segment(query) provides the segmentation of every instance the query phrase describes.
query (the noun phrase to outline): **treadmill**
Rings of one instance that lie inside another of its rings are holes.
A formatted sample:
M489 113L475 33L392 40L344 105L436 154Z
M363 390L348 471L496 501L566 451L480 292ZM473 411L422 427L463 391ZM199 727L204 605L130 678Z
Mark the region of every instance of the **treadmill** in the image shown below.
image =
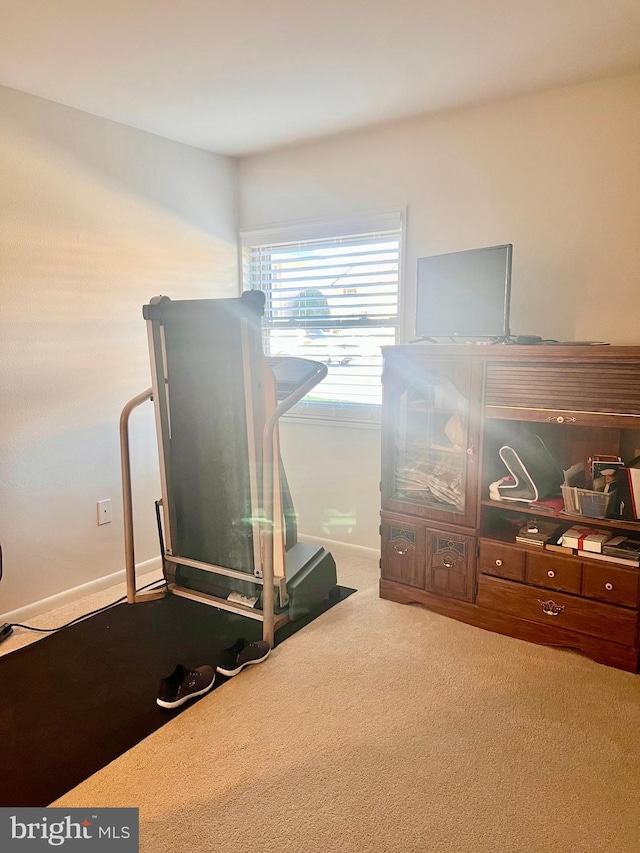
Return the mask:
M323 548L298 541L295 513L279 451L278 419L327 375L327 365L309 359L265 356L262 345L263 293L249 290L239 298L172 301L168 296L155 297L143 309L148 335L153 386L127 403L120 418L127 598L131 604L170 593L262 621L264 639L273 647L275 630L288 621L299 619L336 593L336 568L332 555ZM159 535L166 591L137 592L136 584L128 429L130 412L150 398L154 404L162 496L158 503Z

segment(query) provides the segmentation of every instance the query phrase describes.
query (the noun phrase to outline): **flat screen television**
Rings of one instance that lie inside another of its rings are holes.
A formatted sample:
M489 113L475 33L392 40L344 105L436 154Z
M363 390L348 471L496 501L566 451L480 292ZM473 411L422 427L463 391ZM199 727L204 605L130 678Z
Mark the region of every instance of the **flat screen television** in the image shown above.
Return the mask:
M418 258L417 279L416 334L419 338L449 337L454 338L510 338L509 319L512 252L512 244L502 245Z

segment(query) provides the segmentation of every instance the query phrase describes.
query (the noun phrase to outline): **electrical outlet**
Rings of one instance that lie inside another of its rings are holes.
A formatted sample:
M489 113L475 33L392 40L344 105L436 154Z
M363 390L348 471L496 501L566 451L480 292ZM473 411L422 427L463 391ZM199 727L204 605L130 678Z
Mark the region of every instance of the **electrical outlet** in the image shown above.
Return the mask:
M98 526L112 522L112 512L111 499L106 499L97 502Z

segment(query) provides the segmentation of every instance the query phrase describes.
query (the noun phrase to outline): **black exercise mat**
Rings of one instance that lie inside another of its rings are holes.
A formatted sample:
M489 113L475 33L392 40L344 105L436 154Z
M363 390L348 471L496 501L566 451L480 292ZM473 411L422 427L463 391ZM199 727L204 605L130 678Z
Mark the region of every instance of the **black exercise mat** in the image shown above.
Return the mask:
M161 599L133 605L120 604L0 658L1 699L0 704L0 806L46 806L151 734L191 704L172 710L161 709L155 702L160 678L168 676L178 662L190 666L215 665L219 652L233 644L240 636L251 642L261 638L261 622L171 595ZM338 587L339 594L304 618L283 626L275 634L275 646L356 590ZM229 680L217 675L214 690Z

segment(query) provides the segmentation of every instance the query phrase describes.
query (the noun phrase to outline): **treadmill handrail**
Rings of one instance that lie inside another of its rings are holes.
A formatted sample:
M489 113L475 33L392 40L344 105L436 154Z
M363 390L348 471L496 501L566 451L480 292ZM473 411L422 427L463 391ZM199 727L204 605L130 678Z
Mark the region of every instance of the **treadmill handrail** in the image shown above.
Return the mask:
M281 416L301 399L327 375L329 369L323 363L304 360L316 365L316 373L308 379L275 407L265 422L263 430L263 514L265 519L262 532L263 554L263 638L273 647L275 618L274 611L274 558L275 544L273 534L274 516L274 482L273 473L274 455L273 440L276 425Z
M130 400L122 410L119 427L120 433L121 465L123 508L123 515L125 558L125 571L127 599L128 603L134 603L136 599L136 585L133 512L129 438L129 418L134 409L148 400L152 399L153 389L149 388Z
M274 424L281 416L301 399L314 387L328 375L328 368L326 364L312 360L294 357L290 359L316 366L316 372L280 402L273 411L265 424L265 431L270 420L274 419ZM287 357L282 357L282 361L288 360Z
M275 497L274 492L275 485L273 476L274 452L273 442L276 425L281 416L327 376L328 369L325 364L306 359L296 359L316 366L315 373L277 405L266 420L263 429L263 514L265 520L262 527L263 557L263 605L262 609L263 637L273 647L275 628L275 617L274 564L275 544L273 534ZM120 424L121 464L122 474L126 588L128 604L140 600L136 592L136 583L131 473L129 450L129 418L134 409L146 401L153 399L153 388L149 388L128 402L121 413Z

